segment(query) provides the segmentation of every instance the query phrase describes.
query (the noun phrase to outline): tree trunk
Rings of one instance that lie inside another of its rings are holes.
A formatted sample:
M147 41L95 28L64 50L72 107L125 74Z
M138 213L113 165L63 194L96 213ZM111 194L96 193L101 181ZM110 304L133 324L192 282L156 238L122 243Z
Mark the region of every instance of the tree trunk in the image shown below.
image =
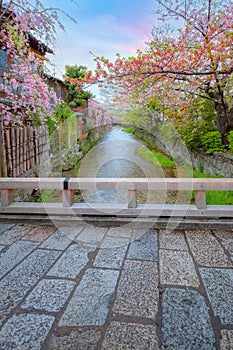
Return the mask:
M215 108L217 116L217 127L220 133L224 144L227 145L228 145L228 135L231 130L233 130L233 107L228 110L223 104L219 102L215 102Z

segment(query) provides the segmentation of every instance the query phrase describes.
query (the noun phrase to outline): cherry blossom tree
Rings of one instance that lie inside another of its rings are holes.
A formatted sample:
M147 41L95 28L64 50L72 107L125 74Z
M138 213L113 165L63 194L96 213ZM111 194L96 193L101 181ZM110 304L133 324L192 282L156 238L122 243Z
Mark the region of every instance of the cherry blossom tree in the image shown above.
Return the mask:
M112 122L111 116L108 110L105 105L93 99L90 99L88 102L88 108L87 123L95 128L100 128L104 127L109 126L113 123Z
M124 58L117 54L114 63L104 57L96 57L96 69L95 73L88 72L85 80L91 82L98 81L102 83L118 84L124 97L136 99L139 105L153 97L160 97L165 105L169 106L173 111L187 108L195 96L211 100L215 107L217 128L221 134L223 141L227 144L227 135L233 127L232 81L233 67L233 2L225 0L220 1L214 0L163 0L157 0L158 7L157 16L159 13L161 21L177 20L181 28L178 32L164 36L159 35L152 38L145 51L138 50L135 57Z
M65 30L62 22L63 14L73 20L70 16L58 8L46 7L40 0L9 0L7 1L0 1L0 49L6 53L10 59L10 67L0 74L0 91L1 97L0 106L0 110L5 126L9 123L23 123L24 120L29 120L35 123L44 123L47 117L51 116L55 105L60 103L54 91L50 89L42 73L42 69L43 61L32 51L30 51L30 40L37 40L39 50L43 56L54 47L57 30Z

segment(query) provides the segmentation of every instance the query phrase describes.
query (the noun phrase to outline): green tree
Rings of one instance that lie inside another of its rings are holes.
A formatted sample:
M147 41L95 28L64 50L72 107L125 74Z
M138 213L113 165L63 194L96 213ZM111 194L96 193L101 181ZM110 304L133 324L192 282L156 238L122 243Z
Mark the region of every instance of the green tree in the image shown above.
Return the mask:
M65 100L69 105L71 107L75 107L84 106L87 100L94 96L92 93L83 89L83 84L81 84L73 83L73 79L78 79L76 80L82 81L85 77L87 71L87 67L80 65L70 65L72 66L67 65L66 67L65 65L65 72L64 76L65 80L65 83L68 89L67 95Z

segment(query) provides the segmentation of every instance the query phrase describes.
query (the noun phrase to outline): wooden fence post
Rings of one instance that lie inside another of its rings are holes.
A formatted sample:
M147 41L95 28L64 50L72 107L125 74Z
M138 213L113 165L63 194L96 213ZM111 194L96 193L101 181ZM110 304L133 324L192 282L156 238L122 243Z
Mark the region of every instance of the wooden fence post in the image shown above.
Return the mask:
M0 176L3 177L7 177L7 168L6 151L6 144L5 140L4 129L2 121L0 121Z
M9 127L7 127L6 132L6 144L7 156L6 160L7 158L7 164L8 174L9 176L13 176L13 165L12 161L11 144L10 132L11 128Z

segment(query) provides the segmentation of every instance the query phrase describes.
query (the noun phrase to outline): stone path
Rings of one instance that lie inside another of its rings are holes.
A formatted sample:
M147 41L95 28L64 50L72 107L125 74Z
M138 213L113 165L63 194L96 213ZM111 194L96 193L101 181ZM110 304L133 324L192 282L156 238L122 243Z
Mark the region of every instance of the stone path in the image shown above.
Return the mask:
M189 230L178 230L171 233L161 230L134 228L127 225L116 228L96 227L85 224L74 227L38 226L0 223L0 350L16 349L21 350L93 349L118 350L194 349L192 350L212 349L233 350L233 231Z

